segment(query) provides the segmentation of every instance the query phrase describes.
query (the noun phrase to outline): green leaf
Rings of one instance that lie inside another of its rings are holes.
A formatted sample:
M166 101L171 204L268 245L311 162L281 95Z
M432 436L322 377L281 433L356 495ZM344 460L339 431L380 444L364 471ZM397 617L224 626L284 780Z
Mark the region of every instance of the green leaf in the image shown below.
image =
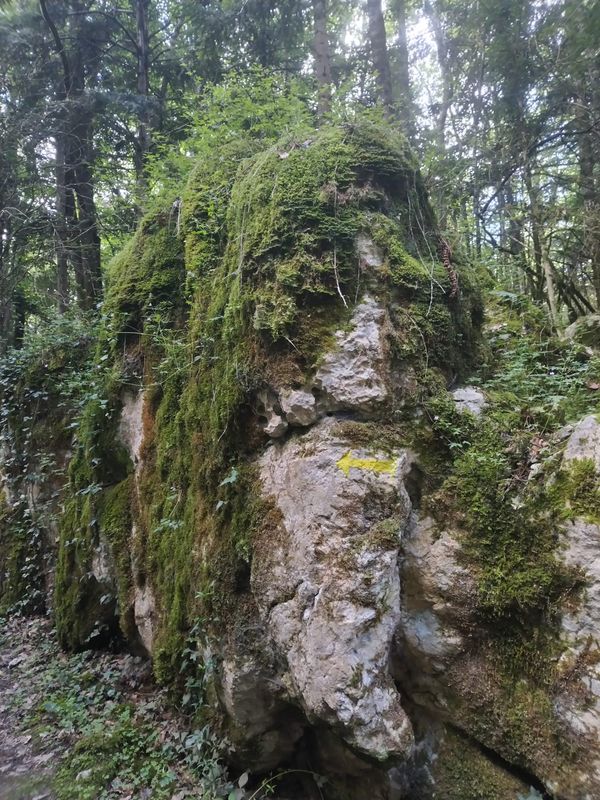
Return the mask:
M237 468L233 467L229 475L223 480L221 482L218 486L223 486L237 482L238 474Z

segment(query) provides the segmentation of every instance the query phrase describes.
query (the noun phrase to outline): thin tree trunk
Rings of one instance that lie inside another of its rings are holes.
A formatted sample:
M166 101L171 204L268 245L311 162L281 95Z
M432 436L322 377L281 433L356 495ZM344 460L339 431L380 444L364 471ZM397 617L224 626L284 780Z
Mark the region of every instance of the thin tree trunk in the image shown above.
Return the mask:
M376 79L380 97L387 116L394 117L397 111L394 100L391 71L387 46L387 40L381 0L367 0L366 6L368 21L368 32L370 43L371 56L376 75Z
M448 56L448 47L446 37L438 10L434 2L426 0L424 8L432 26L442 81L442 95L436 119L435 129L437 142L440 153L444 154L446 149L445 136L446 123L453 96L453 87Z
M71 146L68 151L68 181L67 186L71 189L73 197L73 221L76 244L73 249L77 263L75 268L79 273L78 286L79 304L84 309L89 310L95 307L102 293L100 250L100 240L97 227L97 215L94 198L92 127L93 123L93 111L91 102L85 91L85 69L82 50L82 42L77 29L76 38L70 59L72 79L72 87L69 99L69 117L70 123L68 133Z
M59 132L55 139L56 164L55 165L56 187L57 219L54 232L57 266L57 302L59 313L64 313L69 306L68 283L68 234L66 220L66 212L67 206L65 176L65 145L63 132Z
M416 128L409 67L409 56L406 23L406 0L394 0L394 12L397 22L398 77L397 82L399 98L398 111L403 130L410 141L414 140L416 133Z
M13 334L13 297L9 267L11 238L10 221L0 214L0 354L3 354L12 342Z
M45 0L39 0L41 12L52 34L56 51L60 58L63 70L62 80L63 86L60 96L63 106L60 121L61 128L57 134L57 159L56 172L59 245L57 249L57 289L59 306L66 301L65 257L73 266L79 306L85 309L92 309L101 297L102 288L100 258L100 242L97 226L97 216L94 199L92 128L93 113L85 93L85 67L82 50L84 46L81 27L86 9L78 0L71 0L77 21L72 35L73 44L69 54L48 9Z
M593 137L593 116L592 111L588 104L584 88L577 105L576 115L581 133L579 137L579 185L584 209L584 245L587 258L591 260L593 288L597 307L600 310L600 193L595 173L596 156Z
M530 210L532 237L534 248L534 255L537 271L543 273L546 291L546 297L549 309L552 326L557 329L558 323L558 313L555 284L552 267L543 232L543 211L539 198L539 188L535 185L530 163L525 168L525 182L530 202Z
M331 89L332 81L327 19L327 7L326 0L313 0L314 32L314 39L313 46L315 62L315 71L318 87L318 95L317 114L320 122L331 110Z
M146 170L146 162L151 143L148 100L149 96L150 51L148 18L149 0L132 0L136 17L137 41L137 91L140 103L139 120L135 158L136 179L139 213L142 214L147 198L148 186Z

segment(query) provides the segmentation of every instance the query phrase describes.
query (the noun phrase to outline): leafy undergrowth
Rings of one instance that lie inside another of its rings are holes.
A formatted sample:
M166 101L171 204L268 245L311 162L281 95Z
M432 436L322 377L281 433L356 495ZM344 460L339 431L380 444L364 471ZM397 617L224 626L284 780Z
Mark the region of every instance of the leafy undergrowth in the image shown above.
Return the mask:
M561 521L574 502L591 512L594 477L585 463L567 473L560 466L561 444L579 419L600 409L600 359L581 345L549 336L541 312L524 299L505 293L493 293L488 303L487 358L471 382L483 388L488 404L480 418L459 412L448 393L433 398L427 409L437 443L442 445L442 490L434 497L439 519L447 524L449 518L465 533L463 554L475 564L479 578L478 612L495 634L510 638L524 657L531 657L534 674L539 672L540 636L547 638L555 613L567 596L574 596L582 586L580 576L567 569L557 556ZM518 670L527 672L527 666L518 658ZM511 658L516 658L515 649L511 647Z
M225 749L208 727L193 729L170 710L165 695L152 685L146 662L130 655L89 652L67 656L61 652L50 624L45 618L2 620L0 651L10 665L11 687L2 725L13 728L15 740L20 735L31 742L31 763L52 761L54 773L51 779L53 795L57 800L140 800L144 798L177 800L243 797L249 795L228 780L222 761Z

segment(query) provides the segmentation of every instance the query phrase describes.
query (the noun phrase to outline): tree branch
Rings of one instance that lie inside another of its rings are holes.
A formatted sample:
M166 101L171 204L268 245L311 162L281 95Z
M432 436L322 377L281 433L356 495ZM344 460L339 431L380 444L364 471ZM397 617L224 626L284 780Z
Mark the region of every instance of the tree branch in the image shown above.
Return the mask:
M46 0L39 0L40 11L52 34L54 41L56 50L62 62L64 76L65 96L68 97L71 91L72 85L72 78L69 60L63 43L56 26L49 12L46 4Z

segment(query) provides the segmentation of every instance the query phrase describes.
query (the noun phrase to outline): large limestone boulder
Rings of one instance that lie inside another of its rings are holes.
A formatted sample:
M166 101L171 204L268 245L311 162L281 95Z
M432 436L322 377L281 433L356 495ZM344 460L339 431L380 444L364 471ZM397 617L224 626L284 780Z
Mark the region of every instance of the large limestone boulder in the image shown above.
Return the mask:
M318 763L345 800L400 798L402 780L392 771L413 759L415 747L410 707L391 667L399 626L411 626L414 651L428 636L434 617L404 604L400 560L404 539L413 537L414 458L408 434L419 425L418 401L430 388L463 379L476 358L481 312L478 290L464 268L457 294L438 254L440 239L416 164L405 143L383 127L358 124L328 128L298 142L292 138L256 154L257 142L235 144L201 161L182 194L181 221L174 231L168 211L150 214L112 266L105 308L107 350L122 367L123 351L144 378L142 392L131 392L131 380L109 385L110 402L98 411L77 450L78 471L101 490L85 502L78 482L72 481L68 521L63 523L60 627L69 646L82 646L74 612L82 594L76 580L89 570L90 518L107 544L114 571L114 610L129 644L140 643L152 659L159 681L196 687L194 701L205 708L232 746L231 759L259 771L286 764ZM450 631L456 617L448 601L447 638L435 659L460 648L461 636ZM174 336L152 341L157 311ZM116 514L110 495L127 493L126 513ZM114 435L95 440L100 411ZM469 583L459 571L455 582Z

